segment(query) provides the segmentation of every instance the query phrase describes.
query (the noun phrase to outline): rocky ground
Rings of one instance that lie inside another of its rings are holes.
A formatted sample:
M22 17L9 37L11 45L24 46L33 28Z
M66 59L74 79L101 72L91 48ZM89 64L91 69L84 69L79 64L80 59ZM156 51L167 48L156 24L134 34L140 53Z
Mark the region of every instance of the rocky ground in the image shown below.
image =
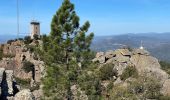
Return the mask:
M1 61L0 62L0 74L1 92L1 99L4 100L36 100L34 99L39 100L41 96L42 92L40 82L41 84L41 77L43 76L44 72L44 62L39 60L36 56L34 52L31 52L30 48L27 47L30 46L34 46L38 45L33 42L33 43L26 46L23 41L15 41L8 44L4 44L0 45L1 50L2 48L3 53L3 57ZM33 70L29 72L25 72L23 68L24 62L28 61L34 65L33 66ZM29 82L27 87L24 86L25 85L24 82ZM34 88L36 89L31 90L29 89ZM18 83L18 79L21 84ZM20 85L23 84L23 86L22 86ZM38 85L38 86L35 85L39 84Z
M127 88L128 86L127 81L132 81L133 83L133 79L131 78L129 78L124 81L121 80L120 77L121 76L123 71L129 66L134 66L137 70L138 74L141 76L149 77L153 77L158 81L160 82L161 89L161 93L166 96L170 96L170 83L169 74L168 74L163 70L162 70L158 60L150 55L148 51L142 49L138 49L130 50L130 51L127 49L118 49L114 51L111 50L104 53L105 52L98 52L95 59L93 59L93 62L98 62L101 64L99 65L104 65L108 63L111 63L115 65L114 69L115 68L117 70L118 74L119 75L115 76L115 80L114 85L118 84L121 85L125 85L125 83Z
M31 52L31 50L28 46L34 46L38 45L35 43L41 43L39 42L33 42L29 45L25 45L24 42L20 41L16 41L8 44L6 44L0 45L0 49L2 49L3 53L3 57L0 61L0 84L1 82L0 89L0 99L3 100L40 100L42 95L42 90L41 79L44 75L45 71L44 62L40 60L34 52ZM131 50L125 49L118 49L114 51L110 50L106 52L98 52L93 60L93 62L97 62L99 64L99 68L107 64L112 64L114 65L114 69L112 70L116 70L117 74L116 76L113 76L114 80L115 80L113 84L114 86L118 85L123 86L125 88L129 87L129 82L134 82L135 78L130 77L125 80L121 80L121 76L125 69L129 66L134 66L137 70L138 74L141 76L149 77L153 77L158 81L160 82L161 89L160 91L163 95L168 96L170 96L170 86L169 88L170 83L169 74L168 74L163 70L162 70L158 60L156 58L152 57L148 51L141 49L135 49ZM70 87L73 94L73 100L88 100L88 98L84 91L82 91L80 87L76 84ZM33 70L29 72L25 72L24 68L23 70L25 60L26 61L28 61L32 63L34 68ZM102 83L102 87L107 87L108 83L108 81L103 81ZM27 86L23 86L24 81L25 82L29 82ZM76 96L80 94L80 98ZM90 73L88 74L92 73L94 72L88 72ZM105 94L104 91L103 94ZM25 81L28 80L30 81ZM38 83L38 88L37 86Z

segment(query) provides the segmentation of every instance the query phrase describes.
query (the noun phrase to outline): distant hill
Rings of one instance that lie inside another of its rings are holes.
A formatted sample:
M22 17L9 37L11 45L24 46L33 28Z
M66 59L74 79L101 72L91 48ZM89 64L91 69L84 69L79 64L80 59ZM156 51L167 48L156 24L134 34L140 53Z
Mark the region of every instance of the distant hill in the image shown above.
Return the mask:
M136 34L130 33L128 34L117 35L107 36L95 36L95 37L92 44L91 48L96 51L101 51L114 50L122 47L126 45L127 46L134 48L138 48L140 45L142 40L145 48L154 56L160 60L170 61L170 33L142 33ZM12 39L16 39L16 35L0 35L0 43L4 43L8 40ZM22 35L21 37L23 37Z
M113 50L120 48L124 46L128 46L134 48L139 48L140 44L141 46L141 41L143 41L143 45L151 54L152 55L156 57L160 60L163 60L170 61L170 33L146 33L134 34L130 33L130 34L117 35L111 36L97 36L95 37L93 42L91 48L96 51L106 51L110 49Z

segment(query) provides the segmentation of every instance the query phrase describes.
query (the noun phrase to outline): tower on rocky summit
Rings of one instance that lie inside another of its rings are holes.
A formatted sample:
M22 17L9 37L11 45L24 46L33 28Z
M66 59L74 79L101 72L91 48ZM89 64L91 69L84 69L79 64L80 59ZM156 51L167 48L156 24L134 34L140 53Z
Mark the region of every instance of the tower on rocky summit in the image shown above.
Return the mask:
M36 35L39 37L40 37L40 22L33 20L33 22L32 20L30 24L31 28L30 30L31 34L30 35L33 40L35 34Z

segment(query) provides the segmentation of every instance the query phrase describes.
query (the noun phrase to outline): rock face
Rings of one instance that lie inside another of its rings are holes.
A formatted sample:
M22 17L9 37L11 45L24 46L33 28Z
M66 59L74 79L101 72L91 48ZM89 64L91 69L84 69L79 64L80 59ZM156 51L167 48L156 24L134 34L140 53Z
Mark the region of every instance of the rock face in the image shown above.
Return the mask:
M31 80L30 85L30 86L34 86L35 83L41 83L41 79L44 75L45 71L44 62L40 60L34 52L31 52L30 48L29 47L37 45L38 44L32 43L34 44L29 44L29 46L26 46L23 41L15 41L8 44L4 44L0 46L0 47L3 51L3 57L1 61L0 59L0 84L1 82L0 91L1 96L0 100L2 99L6 99L13 100L13 96L14 96L16 92L14 89L14 83L16 84L17 83L13 81L14 79L12 78L17 77L18 79L25 80ZM24 61L28 61L32 63L34 66L34 70L33 70L28 73L24 71L23 66ZM40 98L42 94L42 89L40 89L32 92L35 94L36 100L40 100L36 98ZM22 90L22 88L21 87L17 85L15 88L19 89L17 91ZM22 99L22 96L21 99L14 99L17 100L34 100L32 99L27 99L27 96L26 99ZM25 91L26 95L28 94L28 91ZM23 95L22 93L19 94ZM19 98L19 96L16 97ZM38 43L40 42L35 42ZM20 88L17 88L18 87Z
M31 93L29 89L25 89L23 90L22 90L15 95L14 100L35 100L35 98L33 94Z
M149 52L143 49L135 49L131 51L130 51L127 49L118 49L114 51L109 51L105 53L97 53L96 58L92 61L94 62L98 61L99 63L104 64L108 63L112 63L116 66L114 68L117 70L118 74L118 76L121 75L125 68L129 66L135 66L135 67L137 70L139 75L144 75L149 77L150 76L155 77L158 81L159 79L161 86L162 84L162 88L161 90L162 94L170 96L170 87L169 89L170 83L169 76L166 72L162 70L158 60L155 58L151 56L150 56ZM119 76L115 82L115 84L119 84L121 82L119 78ZM105 58L107 59L102 59Z
M13 71L11 70L5 70L4 68L0 68L0 85L1 83L0 89L1 93L0 94L0 99L5 100L3 99L7 100L4 98L13 98L14 92L13 85L14 87L13 82Z
M5 69L4 68L0 68L0 83L2 83L3 79L3 77ZM1 94L2 85L0 85L0 86L0 96L2 93Z
M11 70L7 70L5 71L6 75L6 79L8 86L8 93L9 95L13 95L13 71Z
M35 53L29 51L29 48L26 47L22 41L16 41L9 44L4 44L3 49L3 53L6 57L1 60L0 63L0 68L5 68L7 70L14 70L14 76L22 79L32 79L37 82L40 82L42 77L44 73L44 62L39 60L36 56ZM23 63L24 61L28 61L34 64L34 73L30 72L31 73L27 73L21 68L23 67Z

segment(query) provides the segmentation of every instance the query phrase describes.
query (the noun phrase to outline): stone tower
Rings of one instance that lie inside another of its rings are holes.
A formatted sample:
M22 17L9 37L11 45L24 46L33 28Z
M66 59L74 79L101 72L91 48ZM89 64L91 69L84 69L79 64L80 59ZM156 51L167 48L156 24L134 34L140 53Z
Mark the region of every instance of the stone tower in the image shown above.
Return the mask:
M40 38L40 23L36 21L32 21L30 24L31 28L30 32L31 31L30 37L31 35L32 40L34 37L34 35L38 35Z

